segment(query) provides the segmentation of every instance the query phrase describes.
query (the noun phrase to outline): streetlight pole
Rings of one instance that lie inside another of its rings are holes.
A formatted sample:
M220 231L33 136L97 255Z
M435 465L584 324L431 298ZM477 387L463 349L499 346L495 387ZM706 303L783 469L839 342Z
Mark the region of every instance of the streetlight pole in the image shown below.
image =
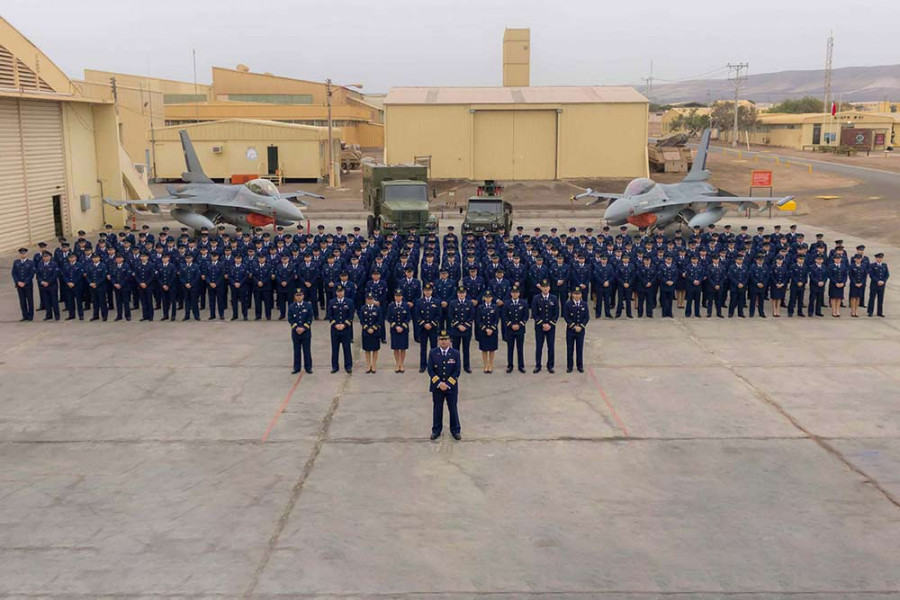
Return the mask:
M329 176L329 187L334 188L336 179L335 178L334 158L333 153L332 112L331 108L332 102L332 81L329 77L326 81L326 93L327 115L328 141L328 160L329 166L328 170Z

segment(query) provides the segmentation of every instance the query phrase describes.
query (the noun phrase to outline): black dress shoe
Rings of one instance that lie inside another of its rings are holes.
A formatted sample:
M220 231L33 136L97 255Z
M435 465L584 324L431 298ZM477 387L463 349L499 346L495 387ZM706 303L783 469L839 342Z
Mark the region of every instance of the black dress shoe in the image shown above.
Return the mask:
M352 368L348 368L344 370L347 372L345 373L352 374Z
M208 320L216 320L216 317L215 316L212 316L208 317Z
M456 440L458 441L461 440L461 433L452 433L452 437Z
M116 321L121 321L122 319L122 317L117 317L113 320Z
M463 370L467 373L470 373L471 375L472 371L471 368L466 368Z
M508 366L506 369L506 373L512 373L513 369L513 367L512 366Z
M430 436L430 440L434 441L440 437L440 434L438 433L432 433Z
M99 317L94 317L90 318L90 321L95 321L99 320Z
M540 366L536 366L533 371L533 373L538 373L541 371L542 367Z
M130 322L131 321L131 317L126 317L126 321Z
M554 368L548 367L547 369L548 373L552 373L551 374L555 373L555 372Z
M337 373L340 370L338 369L332 369L331 372L333 374Z
M75 318L73 315L72 317L67 317L66 320L67 321L76 319ZM23 318L22 320L24 320Z
M138 321L143 322L148 320L146 318L142 318ZM167 318L163 318L162 320L167 320Z
M313 370L312 369L308 369L304 371L308 374L312 374L313 372Z
M426 368L424 367L420 367L419 369L419 373L424 373L426 370Z
M582 367L577 367L578 372L580 373L584 373L584 368Z
M567 367L566 371L567 373L571 373L573 372L573 368L571 367Z
M300 372L300 369L294 369L296 370L292 370L291 375L296 374Z
M521 373L526 373L526 371L524 367L519 367L518 370Z
M190 319L189 317L185 317L181 320L184 321L189 321Z

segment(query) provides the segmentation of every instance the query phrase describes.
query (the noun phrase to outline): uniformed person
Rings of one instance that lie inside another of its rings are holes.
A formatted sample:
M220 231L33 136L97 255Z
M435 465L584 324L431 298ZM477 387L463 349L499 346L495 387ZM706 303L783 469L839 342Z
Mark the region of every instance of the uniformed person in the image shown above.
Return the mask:
M868 317L872 317L877 304L877 316L884 317L883 309L884 295L886 283L889 278L889 272L888 265L883 261L884 253L875 253L875 262L870 263L868 272L870 280L870 291L867 312Z
M803 317L804 297L808 276L808 269L802 254L797 254L795 262L789 269L790 295L788 305L788 316L793 318L795 308L799 317Z
M394 292L394 301L387 307L385 318L390 334L390 344L395 360L395 373L405 373L404 366L406 354L409 346L409 330L411 318L410 308L405 300L409 288L404 286L403 290L399 288ZM412 306L419 300L417 297Z
M769 269L764 262L766 257L763 253L757 254L755 263L749 267L749 285L748 283L750 305L749 308L749 317L753 317L757 310L761 318L766 318L764 307L764 301L769 285Z
M555 359L555 342L556 324L560 316L560 304L556 296L550 293L550 282L545 280L540 283L540 293L533 298L531 310L534 319L536 344L534 373L540 372L542 368L542 357L544 345L547 345L547 369L550 374L554 373Z
M74 252L69 252L66 257L66 262L61 269L62 287L63 293L62 293L64 304L68 312L68 316L66 320L73 320L77 314L79 320L83 320L84 316L82 296L84 283L84 266L78 262L78 257Z
M844 299L844 295L849 273L849 267L843 262L841 253L835 253L832 264L828 267L827 272L829 301L832 309L832 316L836 318L840 317L840 311L841 305Z
M376 373L378 354L381 346L382 330L384 319L381 307L375 304L374 294L368 293L365 298L364 304L359 308L359 315L362 343L362 348L366 360L367 374ZM347 291L341 286L344 296Z
M790 282L790 272L788 266L785 264L784 257L779 254L775 258L775 263L770 267L769 280L769 290L773 317L780 318L780 309L785 300L787 288Z
M515 352L519 373L525 373L524 358L524 343L526 331L526 326L529 316L529 308L527 302L521 299L521 288L515 284L511 290L511 300L502 307L502 323L505 341L507 345L507 365L506 372L511 373L514 367L513 358Z
M326 310L326 319L330 324L332 359L332 373L337 373L339 369L339 352L343 350L344 366L347 373L352 373L352 361L351 344L353 337L353 331L354 305L352 300L345 298L343 286L338 285L335 289L335 297L330 300Z
M440 437L443 426L443 406L446 401L450 418L450 431L455 440L461 440L461 428L458 412L458 389L461 359L458 350L450 347L450 336L446 330L442 330L438 337L438 347L430 351L427 370L430 378L430 390L432 394L433 406L432 429L430 439L435 440Z
M179 274L179 281L183 289L184 297L184 314L183 321L189 321L192 315L195 320L200 320L199 314L199 309L200 281L201 281L200 268L194 261L191 253L185 254L185 262L181 267Z
M425 371L427 367L429 345L432 350L437 347L438 334L444 321L443 310L438 300L434 296L434 288L432 284L426 283L423 287L423 296L417 301L413 311L413 319L416 329L418 341L420 345L420 364L419 369L420 373Z
M484 373L492 373L495 353L498 347L500 308L494 300L492 290L488 288L483 292L482 302L476 309L475 325L479 347L482 354L483 369Z
M123 254L117 254L114 263L107 276L112 288L115 302L114 302L116 313L115 321L120 321L124 317L126 321L131 321L130 295L133 276L129 267L125 263Z
M744 263L742 254L735 257L735 262L728 268L729 299L728 317L733 318L736 309L740 318L745 318L744 310L746 299L746 290L749 280L749 270Z
M311 352L311 341L312 323L314 315L311 303L305 300L303 289L297 289L294 294L294 302L288 307L288 321L291 327L293 350L293 367L292 374L300 373L301 365L301 360L306 373L311 374L313 370Z
M205 266L205 271L203 275L208 297L208 302L210 311L209 320L214 320L218 317L221 320L225 320L224 313L227 301L227 284L225 279L227 266L220 258L219 252L213 250L210 254L210 260Z
M467 373L471 373L470 360L470 347L475 310L474 306L467 296L466 287L460 286L457 290L457 297L450 302L448 309L448 320L451 328L450 332L454 349L462 353L463 368Z
M37 278L41 299L46 311L44 320L60 320L58 285L59 281L59 269L55 262L53 262L51 252L44 250L41 256L41 265L37 272ZM106 306L104 298L104 307Z
M590 309L582 298L582 289L573 286L571 299L566 302L562 312L562 316L566 323L567 365L567 373L571 373L576 365L579 372L584 373L583 351L586 327L589 321Z
M90 321L95 321L102 317L103 321L106 321L108 316L108 307L106 300L107 268L101 261L100 254L94 254L91 256L92 262L87 266L85 276L91 296L91 302L93 306L93 315Z

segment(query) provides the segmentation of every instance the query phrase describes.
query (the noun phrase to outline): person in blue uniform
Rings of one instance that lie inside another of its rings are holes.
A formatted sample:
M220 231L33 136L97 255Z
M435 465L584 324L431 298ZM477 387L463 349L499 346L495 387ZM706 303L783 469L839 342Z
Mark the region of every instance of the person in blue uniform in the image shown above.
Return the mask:
M691 317L693 312L693 317L699 318L700 314L701 300L704 283L707 277L706 267L700 263L698 254L694 254L683 268L684 278L685 317Z
M825 285L827 281L827 268L824 262L825 255L821 254L816 254L808 270L810 294L808 312L808 316L816 316L823 317L822 310L824 303L825 289Z
M678 277L678 269L675 265L671 254L665 256L664 262L658 266L658 271L659 293L661 310L663 318L674 318L672 307L675 296L675 287Z
M427 370L430 378L430 390L433 402L433 412L432 427L430 439L435 441L440 437L443 427L443 407L446 402L449 414L451 435L457 440L461 440L461 428L458 411L458 394L461 356L458 350L451 347L450 336L446 330L442 330L438 337L438 348L432 349L429 355Z
M381 346L382 330L384 323L382 308L375 303L374 295L370 293L365 296L364 304L359 309L358 313L360 324L362 343L367 370L366 374L375 373L377 369L378 354ZM344 293L346 297L346 289Z
M762 253L757 254L755 263L749 267L749 281L748 285L750 306L749 304L749 315L752 319L757 311L761 318L766 318L764 310L764 301L769 285L769 267L764 263L766 256Z
M344 297L344 289L339 284L334 290L334 296L329 302L326 309L326 319L330 324L332 373L337 373L339 369L339 353L343 351L344 367L347 373L351 373L353 365L351 347L353 336L353 323L355 308L353 301Z
M207 320L225 319L224 313L227 300L227 284L225 278L227 266L221 259L218 252L214 251L210 253L210 258L209 262L205 263L202 273L207 291L210 314Z
M41 265L37 272L37 280L42 301L46 312L44 320L60 320L58 285L59 279L59 268L52 259L52 254L48 251L44 251L41 256ZM104 298L104 307L106 306Z
M460 286L457 290L457 297L450 302L448 309L448 321L450 325L450 332L454 349L462 353L463 368L467 373L471 373L470 360L470 348L475 311L475 307L467 296L466 287Z
M829 284L828 289L829 302L832 309L832 316L836 318L840 317L840 308L843 300L849 273L849 269L846 264L842 262L842 258L840 254L835 254L833 261L826 271Z
M153 290L153 286L156 279L156 275L154 265L149 262L149 255L144 252L140 253L139 262L133 266L133 275L142 315L141 321L152 321L154 317Z
M313 261L312 256L307 253L301 262L296 266L298 287L304 291L304 296L313 307L315 319L319 319L319 308L317 299L319 280L319 265Z
M595 266L593 274L593 284L596 295L595 317L600 319L602 307L605 318L612 318L611 310L615 296L615 288L616 284L615 275L615 267L609 263L609 258L606 254L602 254L599 259L599 263Z
M744 264L744 260L742 255L738 255L735 259L734 263L728 268L729 302L728 317L733 318L736 309L740 318L745 318L744 311L747 287L749 280L749 268Z
M95 321L101 318L105 322L108 317L108 306L106 302L107 268L102 262L99 254L93 254L91 257L91 263L86 267L85 276L91 296L91 301L93 308L93 315L90 320Z
M773 317L780 318L780 309L785 301L787 290L790 284L791 277L789 267L785 263L784 256L780 255L776 255L774 264L769 269L769 292Z
M635 289L637 297L637 315L639 319L645 316L653 319L653 293L654 285L657 275L656 269L652 264L652 260L650 256L644 256L641 265L637 266L635 273Z
M492 373L495 354L498 346L500 314L501 308L494 300L494 295L490 287L483 292L482 302L476 309L475 326L479 348L482 354L483 373Z
M61 267L62 290L62 295L65 306L68 312L68 316L66 320L73 320L77 314L79 320L83 320L84 316L82 297L84 281L84 268L78 261L78 256L74 253L70 252L66 257L66 263Z
M540 293L533 298L532 302L531 311L534 321L536 345L534 373L539 373L542 368L542 356L545 343L547 348L547 369L550 374L554 373L555 359L555 343L556 325L560 315L560 306L558 298L550 292L550 282L545 280L540 283Z
M115 321L120 321L124 317L127 322L131 320L131 307L130 296L133 276L129 267L125 262L123 254L117 254L113 265L109 270L107 277L113 292L116 314Z
M621 257L621 261L616 267L617 294L615 318L620 318L624 307L627 318L633 318L632 311L632 304L631 299L633 291L632 287L634 283L636 275L636 269L635 265L631 263L630 255L624 253Z
M707 270L707 278L706 283L708 291L707 308L707 318L711 318L714 307L718 318L724 318L722 311L724 306L728 288L727 281L727 269L718 255L714 255Z
M804 298L808 277L808 269L803 254L798 254L794 263L788 268L789 276L790 292L788 306L788 317L793 317L795 310L796 310L798 317L803 317ZM809 314L813 314L811 309Z
M189 321L192 315L195 320L200 320L199 313L200 280L201 281L200 267L194 262L192 254L188 253L185 256L185 263L181 267L179 274L179 281L183 289L184 297L184 314L183 321Z
M260 254L256 263L249 266L252 277L253 285L253 299L256 321L261 320L264 308L266 320L271 320L271 315L273 306L272 289L274 274L273 266L269 264L265 256Z
M506 373L512 373L514 366L513 358L515 353L519 373L525 373L524 358L524 344L527 322L529 318L529 307L527 302L521 299L521 290L518 285L514 285L510 292L510 301L503 306L501 318L504 338L507 345L507 364Z
M582 298L583 294L580 288L573 287L571 297L563 306L562 317L566 323L567 367L567 373L571 373L576 365L579 373L584 373L584 343L586 328L590 318L590 312L589 308Z
M438 300L434 296L434 286L427 282L423 287L423 296L417 301L413 311L413 319L416 328L418 341L420 345L420 364L419 368L420 374L427 369L428 351L437 347L438 334L444 321L443 310Z
M292 374L300 373L301 366L301 357L303 367L308 374L313 374L313 367L311 353L311 343L312 323L314 316L312 304L305 300L304 290L298 288L294 293L294 300L288 308L288 321L291 327L293 350L293 367Z
M178 303L177 296L177 291L179 287L179 275L178 268L171 258L170 254L167 253L162 255L159 264L156 265L154 278L155 282L155 288L159 290L161 301L161 308L163 312L162 321L176 321L176 316Z
M233 261L228 270L228 284L231 291L232 311L232 321L237 320L239 308L244 321L248 320L249 303L251 290L250 289L251 283L249 279L249 266L244 262L241 254L236 254ZM313 310L316 311L316 293L314 288L307 288L304 298L313 305Z
M875 313L877 303L877 317L884 317L883 306L885 289L886 283L890 276L888 266L883 260L885 254L881 253L874 254L875 261L870 263L868 271L870 282L870 287L869 300L867 308L867 316L872 317Z
M390 344L395 360L395 373L405 373L404 367L406 354L409 347L409 333L411 317L411 309L406 301L406 295L409 291L409 287L405 287L394 291L394 301L386 308L385 320L390 333ZM417 297L412 306L419 300Z
M853 257L853 261L849 268L848 279L849 294L851 313L851 317L855 318L859 317L858 310L860 305L866 306L864 301L868 274L868 266L863 264L863 256L858 254Z

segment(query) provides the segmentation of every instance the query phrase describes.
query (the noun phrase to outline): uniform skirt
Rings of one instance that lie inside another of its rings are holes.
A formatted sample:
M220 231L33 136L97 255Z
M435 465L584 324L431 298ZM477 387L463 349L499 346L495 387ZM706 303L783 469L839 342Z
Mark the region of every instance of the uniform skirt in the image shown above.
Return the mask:
M390 346L392 350L407 350L409 347L409 332L408 328L404 329L403 333L398 333L395 327L390 327Z
M378 329L374 329L374 334L368 334L367 327L363 326L362 333L362 350L371 352L380 350L381 342L381 333Z
M838 288L834 282L830 282L828 289L828 295L829 299L844 299L844 291L846 286L843 288Z
M785 299L786 292L787 288L787 284L783 287L779 288L774 285L770 286L770 298L774 300L781 300Z
M479 350L485 352L498 350L498 339L500 334L499 329L495 328L493 334L489 336L483 333L480 334L478 340L479 346Z
M848 283L849 289L849 298L856 298L860 299L860 303L863 303L866 287L864 283L861 287L857 287L852 283Z

